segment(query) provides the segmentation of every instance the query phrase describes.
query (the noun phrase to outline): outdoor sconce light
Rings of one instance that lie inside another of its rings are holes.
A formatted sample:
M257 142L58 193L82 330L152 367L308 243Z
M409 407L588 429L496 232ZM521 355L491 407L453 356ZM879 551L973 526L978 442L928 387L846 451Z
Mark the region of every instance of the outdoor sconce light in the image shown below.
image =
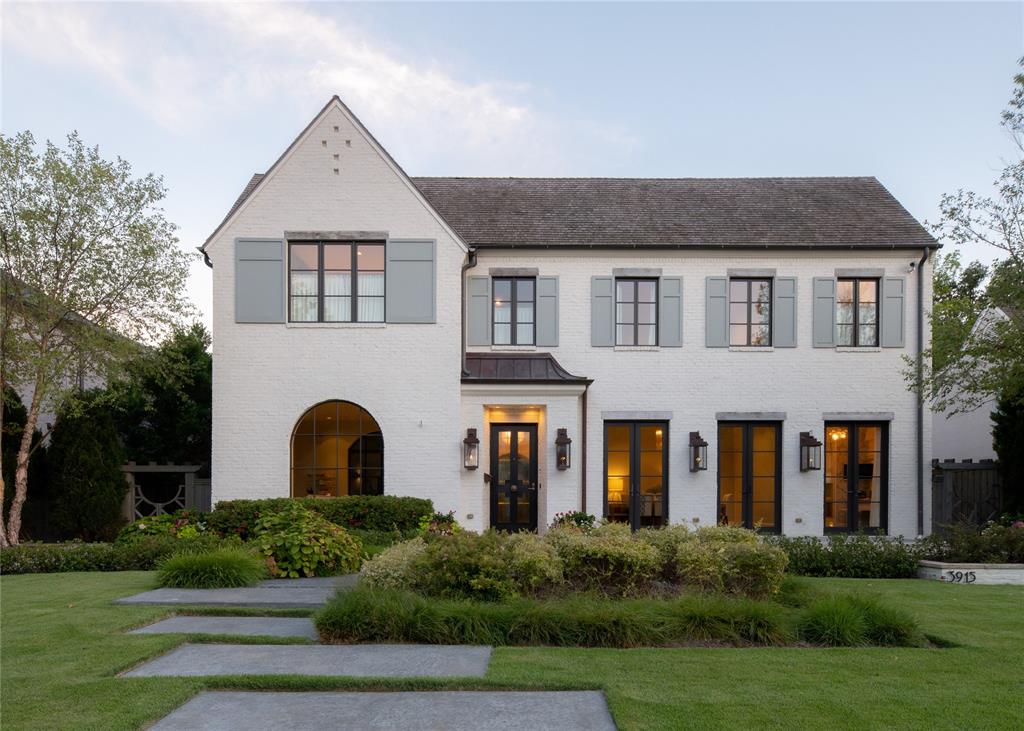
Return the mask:
M558 470L567 470L570 466L572 440L568 437L566 428L558 428L555 442L556 448L556 465Z
M702 438L699 432L690 432L689 437L690 463L690 471L695 472L707 469L707 452L708 442Z
M466 436L463 442L464 464L465 469L470 470L476 470L479 466L479 446L480 442L477 436L477 430L474 428L467 428Z
M821 453L822 443L812 436L810 432L800 432L800 471L821 470Z

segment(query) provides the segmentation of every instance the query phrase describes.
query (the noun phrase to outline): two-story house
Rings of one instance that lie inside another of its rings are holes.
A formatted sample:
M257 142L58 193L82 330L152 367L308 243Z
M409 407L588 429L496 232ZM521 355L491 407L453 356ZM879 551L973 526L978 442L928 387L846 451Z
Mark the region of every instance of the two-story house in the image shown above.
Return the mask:
M265 173L256 175L202 248L213 268L214 406L212 472L214 500L383 493L426 497L470 528L542 529L560 512L582 510L641 527L669 523L747 525L792 535L864 530L916 536L928 527L930 424L900 373L927 342L934 240L875 178L654 179L410 178L336 96Z

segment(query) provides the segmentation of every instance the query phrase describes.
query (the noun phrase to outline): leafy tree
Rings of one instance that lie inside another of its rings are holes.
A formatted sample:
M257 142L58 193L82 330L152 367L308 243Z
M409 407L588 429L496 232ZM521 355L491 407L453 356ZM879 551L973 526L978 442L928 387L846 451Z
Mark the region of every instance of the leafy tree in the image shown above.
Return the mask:
M80 402L81 383L91 377L113 377L139 352L139 343L158 341L191 310L183 293L193 255L178 247L174 228L158 205L165 195L163 180L151 174L134 179L130 165L124 160L109 161L101 158L98 148L88 148L76 134L71 134L64 149L48 142L38 154L32 134L25 132L12 136L0 135L0 248L3 318L0 322L0 387L10 385L32 394L27 405L26 421L15 459L14 493L7 516L0 516L0 545L18 543L29 482L29 463L42 404L61 404L65 414L74 413ZM5 419L0 409L0 430Z
M189 328L177 330L157 348L148 352L130 365L123 378L112 384L118 428L128 459L143 462L153 461L198 464L208 464L210 459L212 416L212 359L209 351L210 335L202 324L196 323Z
M49 456L52 477L50 490L54 500L51 519L54 529L64 538L79 538L85 540L112 539L122 521L121 507L127 488L126 478L121 469L124 459L111 411L105 407L101 392L90 392L82 395L76 408L59 411L52 434Z
M13 484L14 470L17 454L27 417L27 412L18 394L9 386L4 389L3 396L4 419L2 437L0 441L2 452L3 479L9 484ZM49 501L47 489L34 490L24 509L26 530L33 538L39 538L46 534ZM37 428L32 436L33 451L29 466L29 481L41 487L47 486L47 473L46 450L41 444L42 435ZM5 496L5 509L9 508L13 495L9 491Z

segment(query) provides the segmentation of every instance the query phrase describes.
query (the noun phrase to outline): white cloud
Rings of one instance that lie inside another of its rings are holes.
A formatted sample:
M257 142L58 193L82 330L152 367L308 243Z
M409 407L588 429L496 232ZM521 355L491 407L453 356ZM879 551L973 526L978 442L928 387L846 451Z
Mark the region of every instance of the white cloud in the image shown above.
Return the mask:
M319 12L316 6L270 3L198 3L169 5L7 3L3 39L44 62L84 69L100 78L170 133L195 136L257 102L287 102L314 111L332 94L339 94L409 170L431 169L466 174L571 174L570 157L598 144L618 157L634 148L635 142L617 128L587 120L554 120L531 105L529 85L497 81L476 84L459 78L433 59L404 59L388 51L362 28Z

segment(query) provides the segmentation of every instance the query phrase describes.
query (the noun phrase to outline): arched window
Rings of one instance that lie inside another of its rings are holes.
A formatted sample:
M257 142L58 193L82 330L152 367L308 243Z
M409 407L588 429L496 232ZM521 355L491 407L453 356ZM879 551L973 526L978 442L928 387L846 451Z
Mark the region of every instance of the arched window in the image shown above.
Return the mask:
M383 494L383 441L380 428L376 421L366 410L355 404L344 401L329 401L317 405L304 413L293 432L291 450L292 484L291 493L293 497Z

